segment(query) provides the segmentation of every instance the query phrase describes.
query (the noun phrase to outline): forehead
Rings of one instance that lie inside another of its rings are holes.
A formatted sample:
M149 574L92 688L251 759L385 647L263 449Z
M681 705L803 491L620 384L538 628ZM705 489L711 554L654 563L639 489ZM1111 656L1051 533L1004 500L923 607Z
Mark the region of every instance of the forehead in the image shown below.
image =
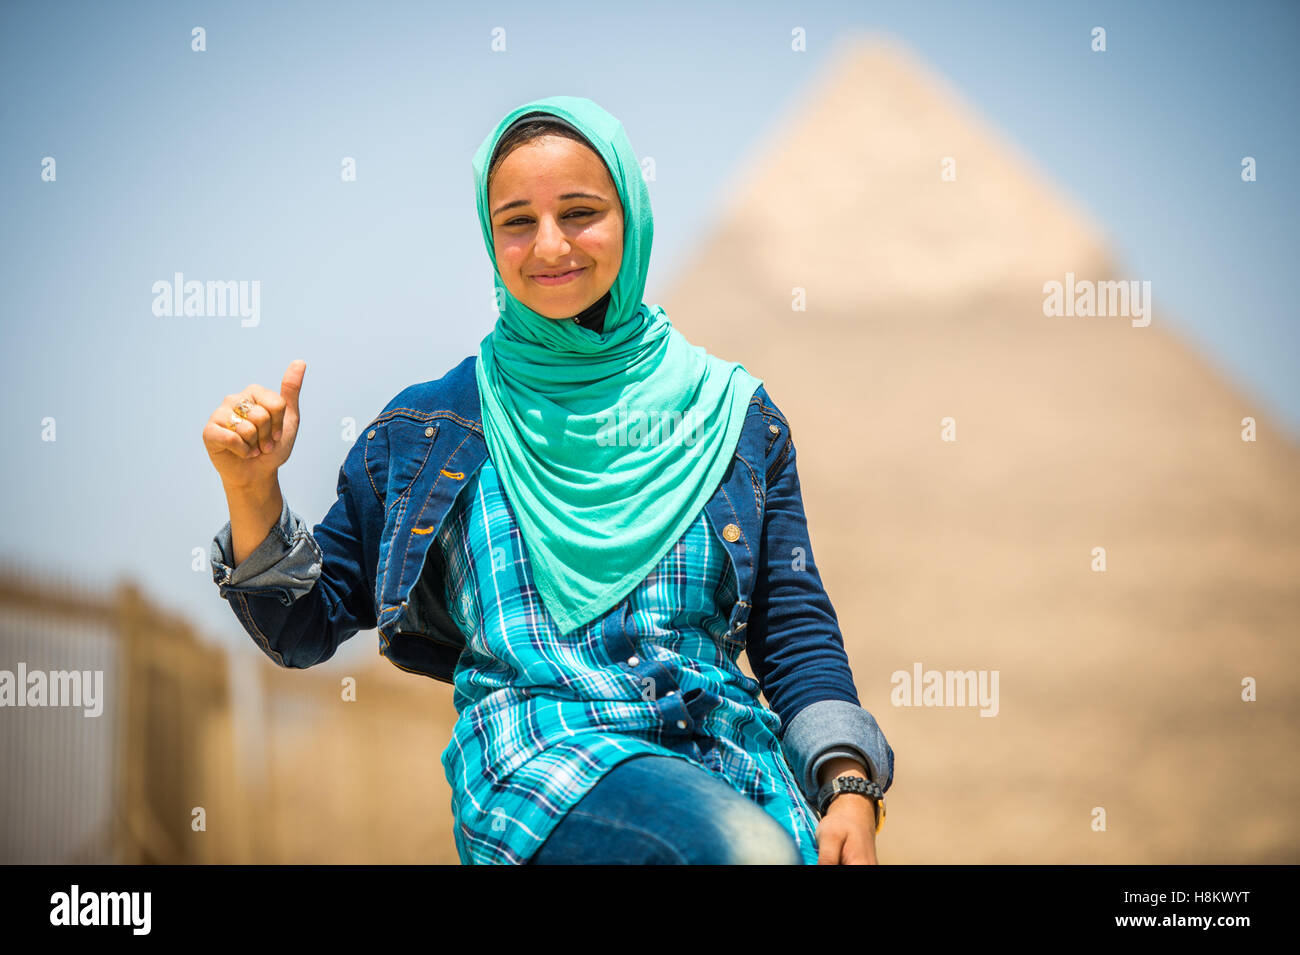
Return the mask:
M489 183L489 192L494 195L505 189L515 190L581 183L590 186L612 187L612 181L601 158L588 146L563 136L547 135L517 146L501 162Z

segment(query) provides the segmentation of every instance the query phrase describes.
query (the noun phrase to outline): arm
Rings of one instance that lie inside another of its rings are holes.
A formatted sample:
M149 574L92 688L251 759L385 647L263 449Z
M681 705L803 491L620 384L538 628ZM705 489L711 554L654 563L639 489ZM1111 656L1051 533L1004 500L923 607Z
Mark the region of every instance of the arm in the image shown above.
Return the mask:
M887 790L892 783L893 753L871 714L860 706L836 616L815 563L801 496L794 444L784 417L764 392L765 410L779 433L768 453L766 505L748 639L749 660L770 704L782 721L782 744L809 801L814 802L820 784L831 768L843 767L846 756L861 764L869 778Z
M310 532L282 497L279 518L259 545L238 566L232 566L231 526L228 521L214 537L211 549L213 579L253 641L281 667L306 668L331 657L340 643L360 630L376 627L372 583L377 562L378 539L383 527L383 506L364 474L363 438L354 445L339 472L336 500L322 522Z
M234 487L226 485L225 490L230 518L227 527L229 534L227 553L232 559L231 564L242 564L246 559L268 535L282 513L283 507L283 496L279 485L278 471L271 475L270 480L264 484Z
M296 599L311 590L320 574L322 556L319 547L302 520L289 506L281 494L279 510L264 538L241 560L236 563L232 520L226 522L213 538L210 555L214 581L218 584L221 595L228 599L231 591L247 594L265 592Z

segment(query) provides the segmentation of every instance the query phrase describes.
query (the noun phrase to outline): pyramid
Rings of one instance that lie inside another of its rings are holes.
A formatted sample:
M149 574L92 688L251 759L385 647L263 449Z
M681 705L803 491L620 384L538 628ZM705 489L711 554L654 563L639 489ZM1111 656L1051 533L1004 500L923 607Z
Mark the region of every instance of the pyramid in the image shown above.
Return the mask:
M768 145L739 172L699 250L661 303L686 338L760 376L791 423L814 554L840 621L862 704L875 714L897 754L896 778L879 847L882 862L1258 863L1299 861L1300 704L1294 660L1300 617L1300 451L1282 426L1184 339L1154 293L1148 326L1121 317L1044 316L1045 282L1137 278L1113 260L1104 231L931 69L890 39L844 41L802 100L774 122ZM893 673L923 669L999 672L998 713L983 719L975 707L893 705ZM1242 418L1255 418L1258 441L1242 441ZM1256 680L1257 700L1242 700L1246 679ZM942 441L941 422L949 417L957 440ZM945 156L957 176L944 180Z

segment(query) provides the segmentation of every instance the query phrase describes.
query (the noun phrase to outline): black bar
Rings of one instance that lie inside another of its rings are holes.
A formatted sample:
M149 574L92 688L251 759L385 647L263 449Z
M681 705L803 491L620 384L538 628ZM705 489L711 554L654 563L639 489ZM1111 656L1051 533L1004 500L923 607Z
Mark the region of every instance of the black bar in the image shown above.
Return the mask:
M949 938L981 945L1007 939L1123 937L1231 944L1260 929L1276 931L1288 925L1295 866L880 866L807 873L807 867L713 867L710 872L638 872L623 868L571 867L543 878L495 873L484 867L373 866L8 866L7 890L0 897L0 930L6 940L77 933L81 944L119 944L145 938L259 944L271 940L338 942L427 936L431 945L459 938L516 944L532 935L553 942L565 934L575 948L586 948L607 928L632 933L643 918L680 919L684 933L705 916L720 934L731 919L740 933L786 928L812 942L824 932L831 944L878 945L887 937L920 943ZM136 934L128 909L116 925L51 925L52 913L69 917L74 884L81 914L104 892L149 892L149 933ZM1243 924L1198 924L1205 919L1245 919Z

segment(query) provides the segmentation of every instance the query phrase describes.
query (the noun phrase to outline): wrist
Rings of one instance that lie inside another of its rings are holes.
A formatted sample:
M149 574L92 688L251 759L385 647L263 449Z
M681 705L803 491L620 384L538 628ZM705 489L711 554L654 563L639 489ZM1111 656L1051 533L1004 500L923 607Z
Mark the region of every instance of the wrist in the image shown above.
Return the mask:
M849 756L843 756L830 759L823 763L818 770L817 786L824 786L829 780L842 775L856 775L868 780L872 779L860 759Z
M882 787L871 781L862 771L831 776L821 787L817 797L817 811L824 817L836 801L845 796L851 797L857 795L870 804L875 817L875 831L878 833L884 821L884 795Z
M280 496L280 489L278 479L278 470L263 478L255 479L246 483L238 483L223 481L223 490L228 501L237 501L248 504L264 504Z

